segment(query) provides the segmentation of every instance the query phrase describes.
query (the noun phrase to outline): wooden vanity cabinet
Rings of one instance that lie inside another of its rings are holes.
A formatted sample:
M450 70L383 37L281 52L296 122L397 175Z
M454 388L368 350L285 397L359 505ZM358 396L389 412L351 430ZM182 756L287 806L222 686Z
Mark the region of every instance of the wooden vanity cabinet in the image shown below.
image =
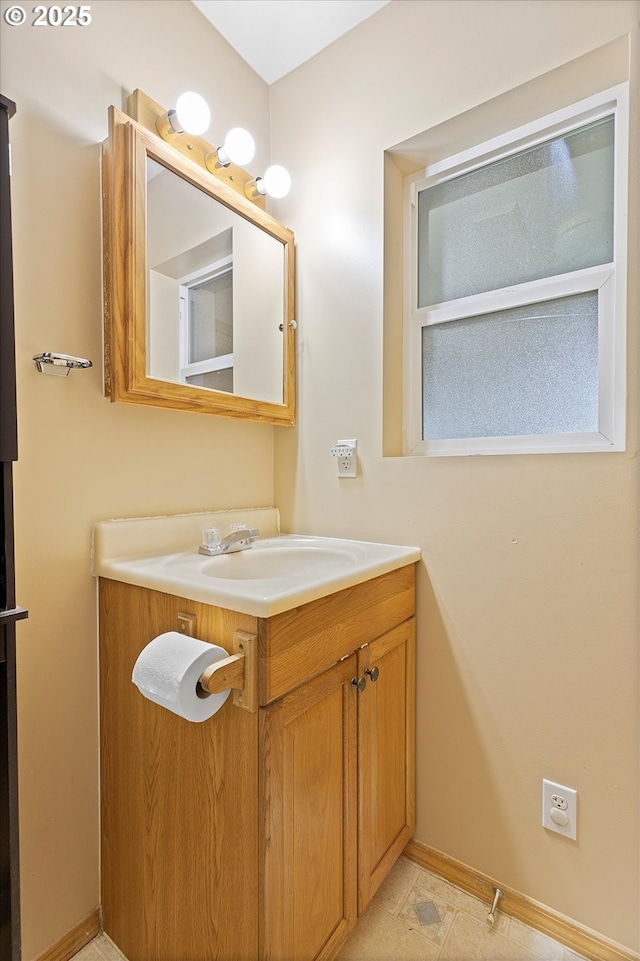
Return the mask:
M414 565L410 565L269 619L254 618L101 578L100 584L103 864L103 909L105 930L132 961L331 961L412 834L414 813ZM211 720L192 725L144 699L130 681L136 656L154 635L175 629L179 611L197 615L197 636L229 648L231 632L240 630L258 634L259 710L253 714L234 706L231 697Z
M410 618L309 682L261 710L260 737L262 764L261 807L264 817L261 839L262 886L260 894L262 929L260 958L266 961L328 961L334 957L360 915L412 836L414 821L414 618Z

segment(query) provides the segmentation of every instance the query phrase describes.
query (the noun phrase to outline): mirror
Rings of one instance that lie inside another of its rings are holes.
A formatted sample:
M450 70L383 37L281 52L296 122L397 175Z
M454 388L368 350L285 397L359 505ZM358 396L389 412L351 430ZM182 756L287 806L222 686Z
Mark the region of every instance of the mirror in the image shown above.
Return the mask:
M242 184L232 186L203 169L140 124L111 107L109 138L103 148L103 196L105 308L105 390L112 400L220 414L285 425L294 423L293 233L241 194Z

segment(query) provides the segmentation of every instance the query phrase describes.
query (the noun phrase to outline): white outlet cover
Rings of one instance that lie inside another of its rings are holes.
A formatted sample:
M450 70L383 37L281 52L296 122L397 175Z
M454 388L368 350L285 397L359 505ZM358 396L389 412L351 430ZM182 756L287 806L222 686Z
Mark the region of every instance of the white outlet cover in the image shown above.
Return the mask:
M576 840L577 834L577 791L543 778L543 799L542 822L543 827L570 839ZM558 808L551 802L552 795L558 795L567 801L566 813L569 819L566 825L557 824L552 820L551 811Z
M350 447L353 451L353 457L337 457L338 473L338 477L357 477L357 439L337 440L336 447Z

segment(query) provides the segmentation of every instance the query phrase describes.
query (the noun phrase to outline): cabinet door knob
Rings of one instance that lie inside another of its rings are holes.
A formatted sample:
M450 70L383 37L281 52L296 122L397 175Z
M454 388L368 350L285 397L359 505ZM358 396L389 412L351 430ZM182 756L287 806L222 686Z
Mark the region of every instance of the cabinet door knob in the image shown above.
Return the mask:
M353 678L351 683L357 688L358 693L362 693L365 690L367 681L366 677L364 675L359 678Z
M378 666L373 666L375 667L365 669L365 674L369 676L372 682L376 682L378 680L380 672Z

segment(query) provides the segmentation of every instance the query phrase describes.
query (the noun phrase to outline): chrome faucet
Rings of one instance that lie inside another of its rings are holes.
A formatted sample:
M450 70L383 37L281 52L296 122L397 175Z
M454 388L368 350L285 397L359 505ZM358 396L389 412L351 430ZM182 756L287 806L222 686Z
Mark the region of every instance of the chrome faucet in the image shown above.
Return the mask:
M210 556L241 551L251 548L255 539L261 535L258 529L241 528L233 531L216 544L211 545L203 543L199 548L199 553Z

